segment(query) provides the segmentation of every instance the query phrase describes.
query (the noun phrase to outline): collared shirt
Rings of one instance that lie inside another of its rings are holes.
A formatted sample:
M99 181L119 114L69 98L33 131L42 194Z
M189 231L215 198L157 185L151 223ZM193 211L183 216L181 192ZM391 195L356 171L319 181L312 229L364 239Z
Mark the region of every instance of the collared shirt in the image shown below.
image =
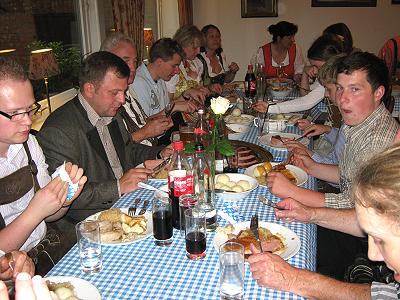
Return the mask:
M112 140L110 133L107 126L112 122L113 118L111 117L100 117L96 112L84 98L82 94L79 91L78 96L80 102L86 111L90 122L96 128L98 132L109 162L114 174L117 181L121 178L123 174L123 170L119 159ZM119 184L118 182L118 189L120 192Z
M7 157L0 157L0 177L2 178L13 173L19 169L28 165L28 158L22 144L14 144L9 147L7 154ZM43 187L49 183L51 179L47 170L48 166L45 162L45 158L41 149L35 137L30 134L27 142L32 158L36 163L38 170L37 178L40 187ZM33 188L18 200L8 204L0 205L0 212L4 219L6 225L10 224L15 219L27 208L34 195L34 190ZM44 221L41 221L37 227L35 228L26 241L21 247L20 250L28 251L38 244L45 235L46 231L46 226Z
M392 283L387 284L378 282L373 282L371 286L371 299L376 300L391 300L400 299L400 285L398 282Z
M340 183L341 194L325 193L325 206L335 208L350 208L354 207L354 201L351 196L351 189L352 181L360 166L373 155L391 144L396 134L399 127L397 123L387 110L382 102L375 111L360 124L355 126L343 125L343 132L346 140L342 158L339 163Z
M315 152L312 157L313 160L319 163L327 164L338 165L343 153L345 145L345 137L343 131L343 124L339 129L334 127L333 127L329 133L325 134L323 138L327 140L334 147L331 151L325 155Z
M151 116L163 110L167 105L170 101L165 81L161 79L154 81L149 72L147 67L144 63L138 67L134 81L132 85L134 90L138 96L138 100L147 116Z

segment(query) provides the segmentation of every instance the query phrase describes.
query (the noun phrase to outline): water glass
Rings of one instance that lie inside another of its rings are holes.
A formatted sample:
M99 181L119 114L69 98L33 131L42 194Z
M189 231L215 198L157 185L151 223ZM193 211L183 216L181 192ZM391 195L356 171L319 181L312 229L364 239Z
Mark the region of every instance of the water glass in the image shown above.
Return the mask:
M189 194L186 194L179 196L179 216L181 227L181 236L185 236L185 216L184 212L188 209L195 207L198 203L198 197L195 195Z
M185 216L185 228L186 250L186 255L189 259L193 260L197 260L205 258L206 254L206 216L205 211L199 208L195 207L194 208L188 209L184 212Z
M100 229L98 221L82 221L75 225L78 245L79 245L79 249L80 261L83 272L89 274L98 273L102 268L101 240L100 235Z
M244 248L241 244L233 242L226 242L220 246L219 252L220 254L220 298L226 300L239 300L243 299L244 293Z
M154 241L157 246L165 246L170 245L173 241L173 235L172 212L172 207L170 199L166 197L156 194L153 200L152 210L153 230Z

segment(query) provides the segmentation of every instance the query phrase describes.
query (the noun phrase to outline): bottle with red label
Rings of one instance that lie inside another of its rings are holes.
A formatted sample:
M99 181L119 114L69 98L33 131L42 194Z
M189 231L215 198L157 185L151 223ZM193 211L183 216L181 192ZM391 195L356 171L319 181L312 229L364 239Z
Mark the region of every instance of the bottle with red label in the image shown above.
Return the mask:
M172 205L172 218L173 226L178 229L181 229L179 214L179 196L186 194L194 194L193 177L193 173L191 168L184 154L184 145L182 141L177 141L173 143L173 148L174 152L171 161L169 165L168 180L168 187L169 197L171 201Z
M257 90L256 87L256 79L255 75L253 71L253 65L249 64L248 67L247 73L246 74L244 83L245 85L245 96L248 98L254 98L256 95Z
M203 144L196 144L195 149L195 159L193 167L194 175L194 183L195 193L198 199L198 205L201 209L205 211L206 215L206 223L207 231L214 231L216 228L216 224L217 214L214 201L215 197L214 180L214 176L210 168L208 161L208 157L205 152Z
M209 145L209 141L210 137L209 132L210 131L208 122L207 122L204 109L199 109L197 113L198 113L198 119L196 123L194 131L195 137L195 143L198 144L200 143L203 144L205 148Z

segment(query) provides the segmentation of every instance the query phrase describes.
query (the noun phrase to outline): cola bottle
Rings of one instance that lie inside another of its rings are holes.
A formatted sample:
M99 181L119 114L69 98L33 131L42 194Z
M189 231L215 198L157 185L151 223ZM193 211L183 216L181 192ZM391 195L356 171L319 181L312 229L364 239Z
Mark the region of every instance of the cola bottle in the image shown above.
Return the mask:
M248 98L254 98L256 95L257 90L256 89L256 78L253 71L253 65L249 64L248 67L248 69L245 78L245 96Z
M193 173L191 168L184 153L184 145L182 141L177 141L173 143L173 148L174 152L170 163L168 169L168 189L169 197L171 201L172 205L172 221L174 228L181 229L180 219L179 214L179 196L186 194L194 194L193 177Z

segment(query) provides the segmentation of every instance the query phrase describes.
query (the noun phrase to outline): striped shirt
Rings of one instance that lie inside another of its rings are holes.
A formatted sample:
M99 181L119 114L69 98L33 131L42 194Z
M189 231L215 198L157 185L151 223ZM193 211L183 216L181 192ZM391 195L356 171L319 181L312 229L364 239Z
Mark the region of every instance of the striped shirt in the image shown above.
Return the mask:
M370 115L360 124L356 126L352 126L344 125L343 130L346 142L342 158L339 163L340 183L340 187L341 193L337 194L329 193L325 193L325 206L335 208L350 208L354 207L354 201L351 197L351 189L352 181L358 170L360 165L369 159L371 156L390 145L393 141L399 127L397 123L386 109L382 102L375 111Z
M386 284L385 283L373 282L371 288L371 299L374 300L389 300L400 299L400 285L398 282L394 283Z
M0 178L10 175L19 169L28 165L28 159L24 148L22 144L12 144L8 150L7 157L0 157ZM45 162L45 158L41 149L35 137L29 134L28 144L31 155L37 166L38 170L37 178L40 187L47 185L51 179L47 170L48 166ZM9 224L21 214L26 209L34 195L34 189L33 188L18 200L8 204L0 205L0 212L4 218L5 224ZM20 250L28 251L38 244L45 235L46 231L46 226L43 220L33 231L25 243L21 246Z

